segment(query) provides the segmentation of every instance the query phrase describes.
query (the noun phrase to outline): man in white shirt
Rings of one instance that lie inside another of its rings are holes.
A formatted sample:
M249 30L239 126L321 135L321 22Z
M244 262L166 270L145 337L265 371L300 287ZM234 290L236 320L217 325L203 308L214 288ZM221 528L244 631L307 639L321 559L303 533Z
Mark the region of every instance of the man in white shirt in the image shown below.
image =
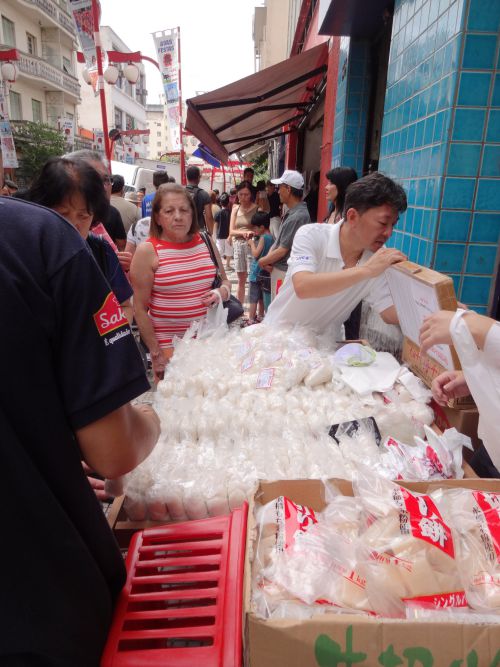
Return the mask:
M334 340L340 338L342 324L361 300L366 299L379 313L385 322L393 324L399 323L384 273L389 266L407 258L398 249L383 247L391 235L400 213L406 211L407 201L403 188L386 176L375 172L350 185L346 195L343 219L335 225L309 224L300 228L295 235L285 281L267 313L264 322L272 327L284 324L298 324L309 328L317 333L330 333Z

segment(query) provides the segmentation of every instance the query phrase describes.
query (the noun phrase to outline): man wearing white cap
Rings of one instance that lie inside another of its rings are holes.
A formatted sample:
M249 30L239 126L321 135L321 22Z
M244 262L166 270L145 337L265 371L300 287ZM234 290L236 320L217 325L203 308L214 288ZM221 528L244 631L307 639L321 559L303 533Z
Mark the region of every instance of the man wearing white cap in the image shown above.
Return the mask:
M285 170L281 178L272 180L273 184L278 185L278 193L281 201L288 209L284 217L275 242L267 255L258 261L261 268L271 273L271 299L275 297L280 284L284 279L287 269L287 265L296 231L303 225L311 222L307 206L302 200L304 183L303 177L299 172L291 170Z

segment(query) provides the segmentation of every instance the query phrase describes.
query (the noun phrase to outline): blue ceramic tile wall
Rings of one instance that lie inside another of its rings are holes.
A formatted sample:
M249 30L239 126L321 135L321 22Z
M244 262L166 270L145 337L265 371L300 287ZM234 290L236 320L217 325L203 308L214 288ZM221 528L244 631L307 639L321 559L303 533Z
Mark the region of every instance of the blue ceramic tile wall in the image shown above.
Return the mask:
M335 114L334 137L332 155L332 166L351 166L361 175L363 168L364 152L370 87L369 66L369 48L366 42L352 40L348 37L341 37L338 83Z
M493 279L497 270L497 251L500 233L500 76L498 69L500 58L500 0L396 0L393 26L381 144L380 169L402 183L408 194L408 210L402 217L390 243L402 249L413 260L452 274L459 298L482 312L486 311Z

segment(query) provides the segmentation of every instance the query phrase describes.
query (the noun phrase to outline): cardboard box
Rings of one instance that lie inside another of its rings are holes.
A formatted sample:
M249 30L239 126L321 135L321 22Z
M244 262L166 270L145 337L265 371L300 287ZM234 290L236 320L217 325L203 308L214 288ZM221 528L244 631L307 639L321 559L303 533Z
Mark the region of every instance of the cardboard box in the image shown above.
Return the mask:
M500 665L500 625L419 622L379 619L353 615L321 615L305 620L261 620L250 611L251 579L251 555L256 534L254 515L255 501L264 504L283 494L295 502L309 506L318 512L324 508L323 485L319 480L295 480L260 484L249 512L244 602L246 615L245 634L245 663L247 667L329 667L353 665L364 667L392 666L433 667L456 667L463 666L492 667ZM477 480L400 483L413 491L426 492L440 486L458 486L500 492L500 480ZM351 484L343 480L334 480L345 495L352 495Z
M477 434L479 415L477 408L454 408L447 406L440 406L433 400L430 405L433 408L435 417L435 425L442 431L449 428L455 428L460 432L470 437L474 448L479 448L481 441ZM463 452L464 456L472 453L464 447Z
M386 274L393 299L398 315L403 335L402 360L430 387L436 377L447 370L461 370L461 365L453 346L443 345L436 345L426 353L421 352L419 341L419 332L425 317L439 310L456 311L457 303L452 279L448 276L411 262L406 261L396 264L387 270ZM452 403L453 407L474 405L472 396L455 399Z

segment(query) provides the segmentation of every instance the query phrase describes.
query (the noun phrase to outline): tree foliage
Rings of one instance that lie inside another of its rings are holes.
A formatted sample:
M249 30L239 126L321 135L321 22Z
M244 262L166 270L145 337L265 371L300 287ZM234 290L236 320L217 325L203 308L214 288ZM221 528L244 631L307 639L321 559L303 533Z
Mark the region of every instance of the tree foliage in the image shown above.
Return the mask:
M13 123L13 135L19 162L18 174L28 186L39 173L42 166L49 158L63 155L68 149L65 138L61 133L49 125L27 121Z
M267 181L269 179L268 166L268 156L267 152L258 156L251 164L255 171L254 178L254 182L261 180Z

